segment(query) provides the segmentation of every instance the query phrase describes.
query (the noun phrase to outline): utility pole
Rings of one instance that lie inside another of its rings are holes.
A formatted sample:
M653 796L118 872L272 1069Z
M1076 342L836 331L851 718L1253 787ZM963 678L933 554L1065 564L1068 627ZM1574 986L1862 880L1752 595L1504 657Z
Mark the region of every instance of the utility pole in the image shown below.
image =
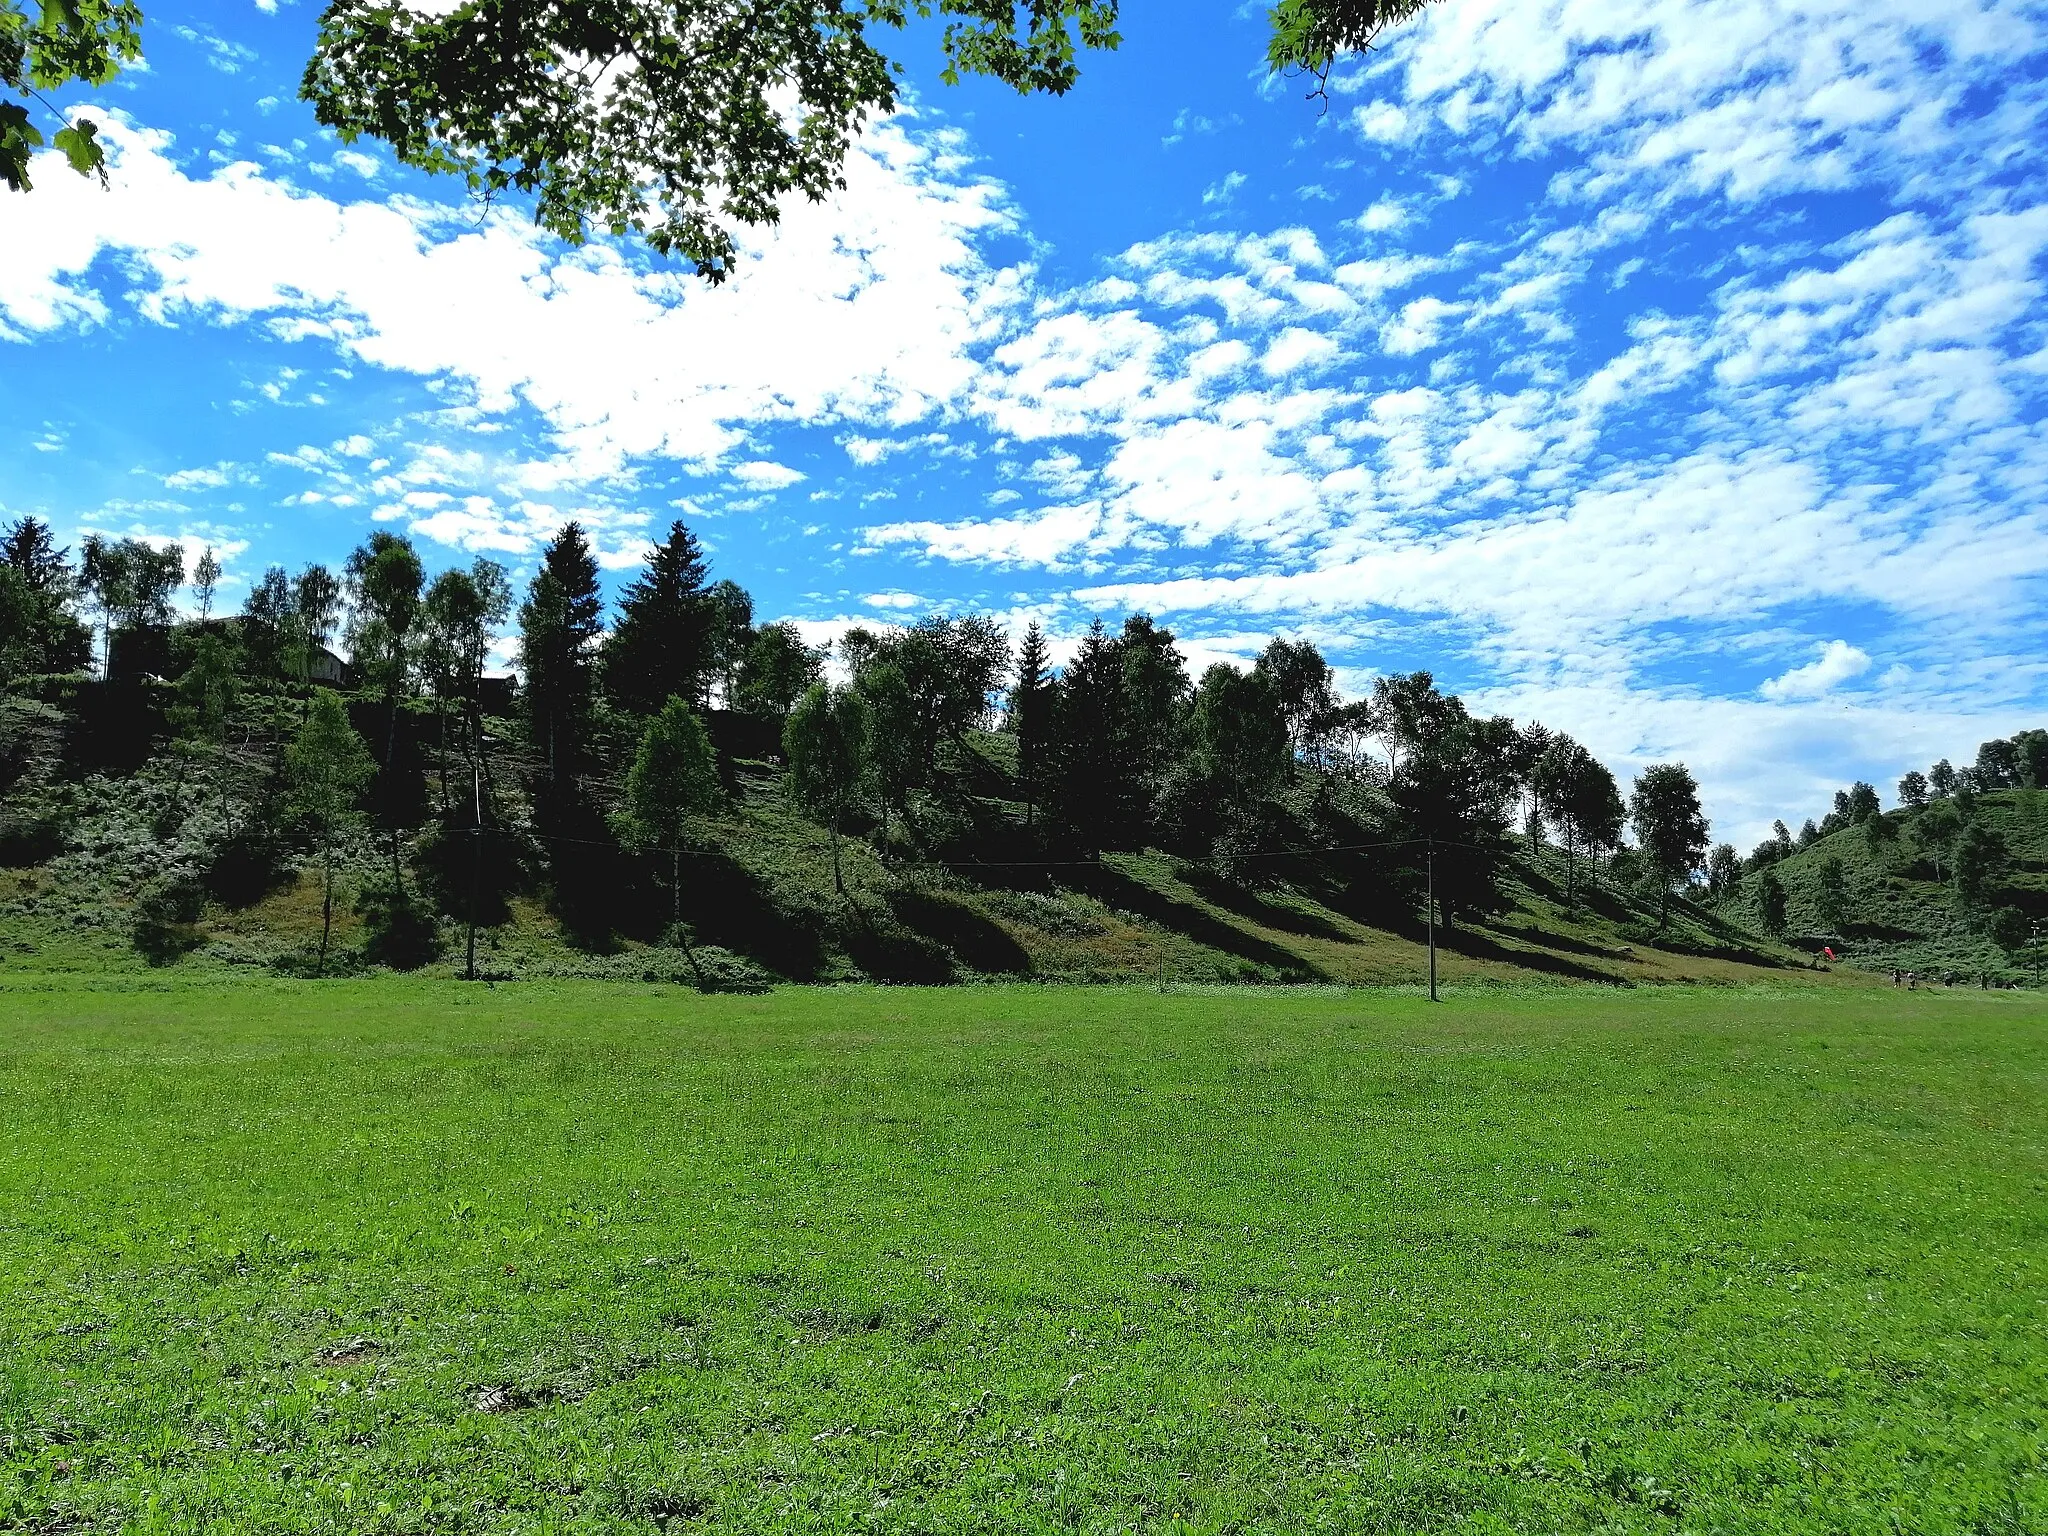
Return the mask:
M1438 991L1436 940L1436 909L1434 893L1434 853L1433 839L1428 843L1427 856L1427 916L1429 996L1432 1003L1440 1001Z
M480 787L480 748L472 758L473 778L473 809L474 819L471 838L472 864L468 918L466 980L473 981L477 979L476 964L476 930L477 908L480 891L480 854L482 833Z

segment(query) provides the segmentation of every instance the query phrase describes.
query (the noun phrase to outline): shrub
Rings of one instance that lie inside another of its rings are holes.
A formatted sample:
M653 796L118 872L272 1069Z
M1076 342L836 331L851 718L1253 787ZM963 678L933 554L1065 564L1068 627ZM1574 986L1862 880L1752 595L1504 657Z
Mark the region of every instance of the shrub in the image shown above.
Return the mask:
M0 806L0 867L28 867L46 862L63 850L75 818L54 798L24 805Z
M432 908L419 894L383 881L364 887L354 905L365 926L364 955L369 961L398 970L413 970L434 961L441 952L440 928Z
M175 869L164 874L144 889L137 903L133 941L138 952L152 965L171 965L202 941L196 926L204 906L205 891L197 876L189 870Z
M255 815L218 842L205 878L208 891L225 906L235 908L251 906L287 880L290 872L280 840L268 830L263 817Z
M2011 954L2026 948L2032 936L2032 923L2024 912L2012 906L2004 906L1991 913L1986 924L1987 933L2000 948Z

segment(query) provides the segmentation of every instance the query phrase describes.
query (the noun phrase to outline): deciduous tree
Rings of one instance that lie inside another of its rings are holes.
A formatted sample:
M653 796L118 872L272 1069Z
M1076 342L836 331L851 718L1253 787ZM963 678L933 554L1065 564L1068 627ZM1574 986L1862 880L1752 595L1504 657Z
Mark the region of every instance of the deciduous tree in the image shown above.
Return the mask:
M680 900L682 856L689 819L714 808L722 797L716 758L701 723L683 699L672 696L642 734L626 783L626 834L631 846L666 851L670 856L672 907L671 935L684 951L701 991L707 988L682 918Z
M807 645L795 625L786 621L763 625L754 631L737 671L737 708L775 721L785 723L798 700L823 677L826 649Z
M1759 925L1772 937L1781 937L1786 930L1788 918L1788 897L1783 883L1775 869L1767 869L1756 879L1754 887Z
M1700 804L1697 785L1683 763L1653 765L1636 778L1630 800L1630 818L1640 847L1658 877L1660 897L1660 929L1668 923L1669 893L1673 885L1690 878L1699 868L1709 842L1708 825Z
M791 793L806 813L825 823L829 833L835 891L845 896L840 847L843 824L867 786L872 725L866 701L851 687L831 687L822 683L813 686L797 705L785 726L783 738Z
M47 94L74 82L96 87L112 81L122 64L140 58L142 14L132 0L41 0L36 18L29 17L26 0L0 0L0 91L14 100L0 99L0 181L16 193L30 191L30 156L47 142L81 175L97 174L105 185L104 151L97 139L97 125L88 118L65 118ZM47 138L35 118L45 115L52 130Z
M410 539L378 529L350 555L345 567L345 589L350 607L346 637L353 660L365 683L381 694L387 721L381 779L383 813L388 835L394 896L404 893L395 762L399 704L410 688L417 659L414 632L422 604L423 568Z
M321 860L323 886L322 927L318 959L318 970L323 975L330 945L336 853L341 837L360 822L356 803L375 771L375 762L350 723L338 694L321 690L309 701L306 717L286 756L289 804L315 841Z
M945 78L985 74L1023 91L1065 92L1076 80L1079 49L1115 47L1115 0L789 0L676 0L658 5L644 0L473 0L454 8L399 7L380 0L332 0L301 88L320 121L349 141L364 134L386 140L403 163L432 172L456 172L485 198L511 191L533 195L536 222L573 243L595 230L640 234L657 252L679 255L714 282L728 275L738 257L734 226L773 224L788 193L819 201L845 186L842 163L863 127L897 106L897 73L873 34L934 13L944 18Z

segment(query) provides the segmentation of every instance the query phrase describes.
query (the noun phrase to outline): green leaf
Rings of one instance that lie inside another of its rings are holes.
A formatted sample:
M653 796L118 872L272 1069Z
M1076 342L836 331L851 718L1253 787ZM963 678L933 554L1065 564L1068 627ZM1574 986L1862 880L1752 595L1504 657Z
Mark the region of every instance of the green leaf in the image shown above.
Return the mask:
M10 190L24 193L32 189L28 172L30 156L44 142L42 134L29 121L26 109L14 103L0 102L0 180L4 180Z
M99 174L104 185L106 178L104 150L97 140L97 125L88 119L81 120L57 132L54 138L54 147L63 153L73 169L81 175Z

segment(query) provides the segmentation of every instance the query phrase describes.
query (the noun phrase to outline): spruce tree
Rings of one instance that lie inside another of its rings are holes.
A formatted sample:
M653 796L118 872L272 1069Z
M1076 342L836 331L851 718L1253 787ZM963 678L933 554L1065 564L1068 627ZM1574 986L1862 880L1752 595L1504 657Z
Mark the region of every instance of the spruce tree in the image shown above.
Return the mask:
M0 647L8 652L15 670L26 673L64 673L84 668L91 656L91 633L72 611L78 592L77 575L67 560L68 550L55 545L48 524L30 516L11 523L0 540L0 569L8 573L13 594L13 630Z
M705 589L706 566L699 542L681 521L673 522L667 539L649 550L642 574L621 593L618 623L604 646L603 667L606 694L618 708L647 717L659 713L672 695L696 707L703 703L712 674L714 626L720 612Z
M593 667L602 624L602 605L597 564L581 526L572 521L543 549L542 562L519 613L521 664L526 673L525 705L532 742L551 784L579 771L584 760L591 705Z
M1017 784L1026 806L1027 826L1035 821L1040 809L1045 775L1051 687L1048 649L1040 623L1034 618L1028 625L1019 650L1006 723L1017 740Z

